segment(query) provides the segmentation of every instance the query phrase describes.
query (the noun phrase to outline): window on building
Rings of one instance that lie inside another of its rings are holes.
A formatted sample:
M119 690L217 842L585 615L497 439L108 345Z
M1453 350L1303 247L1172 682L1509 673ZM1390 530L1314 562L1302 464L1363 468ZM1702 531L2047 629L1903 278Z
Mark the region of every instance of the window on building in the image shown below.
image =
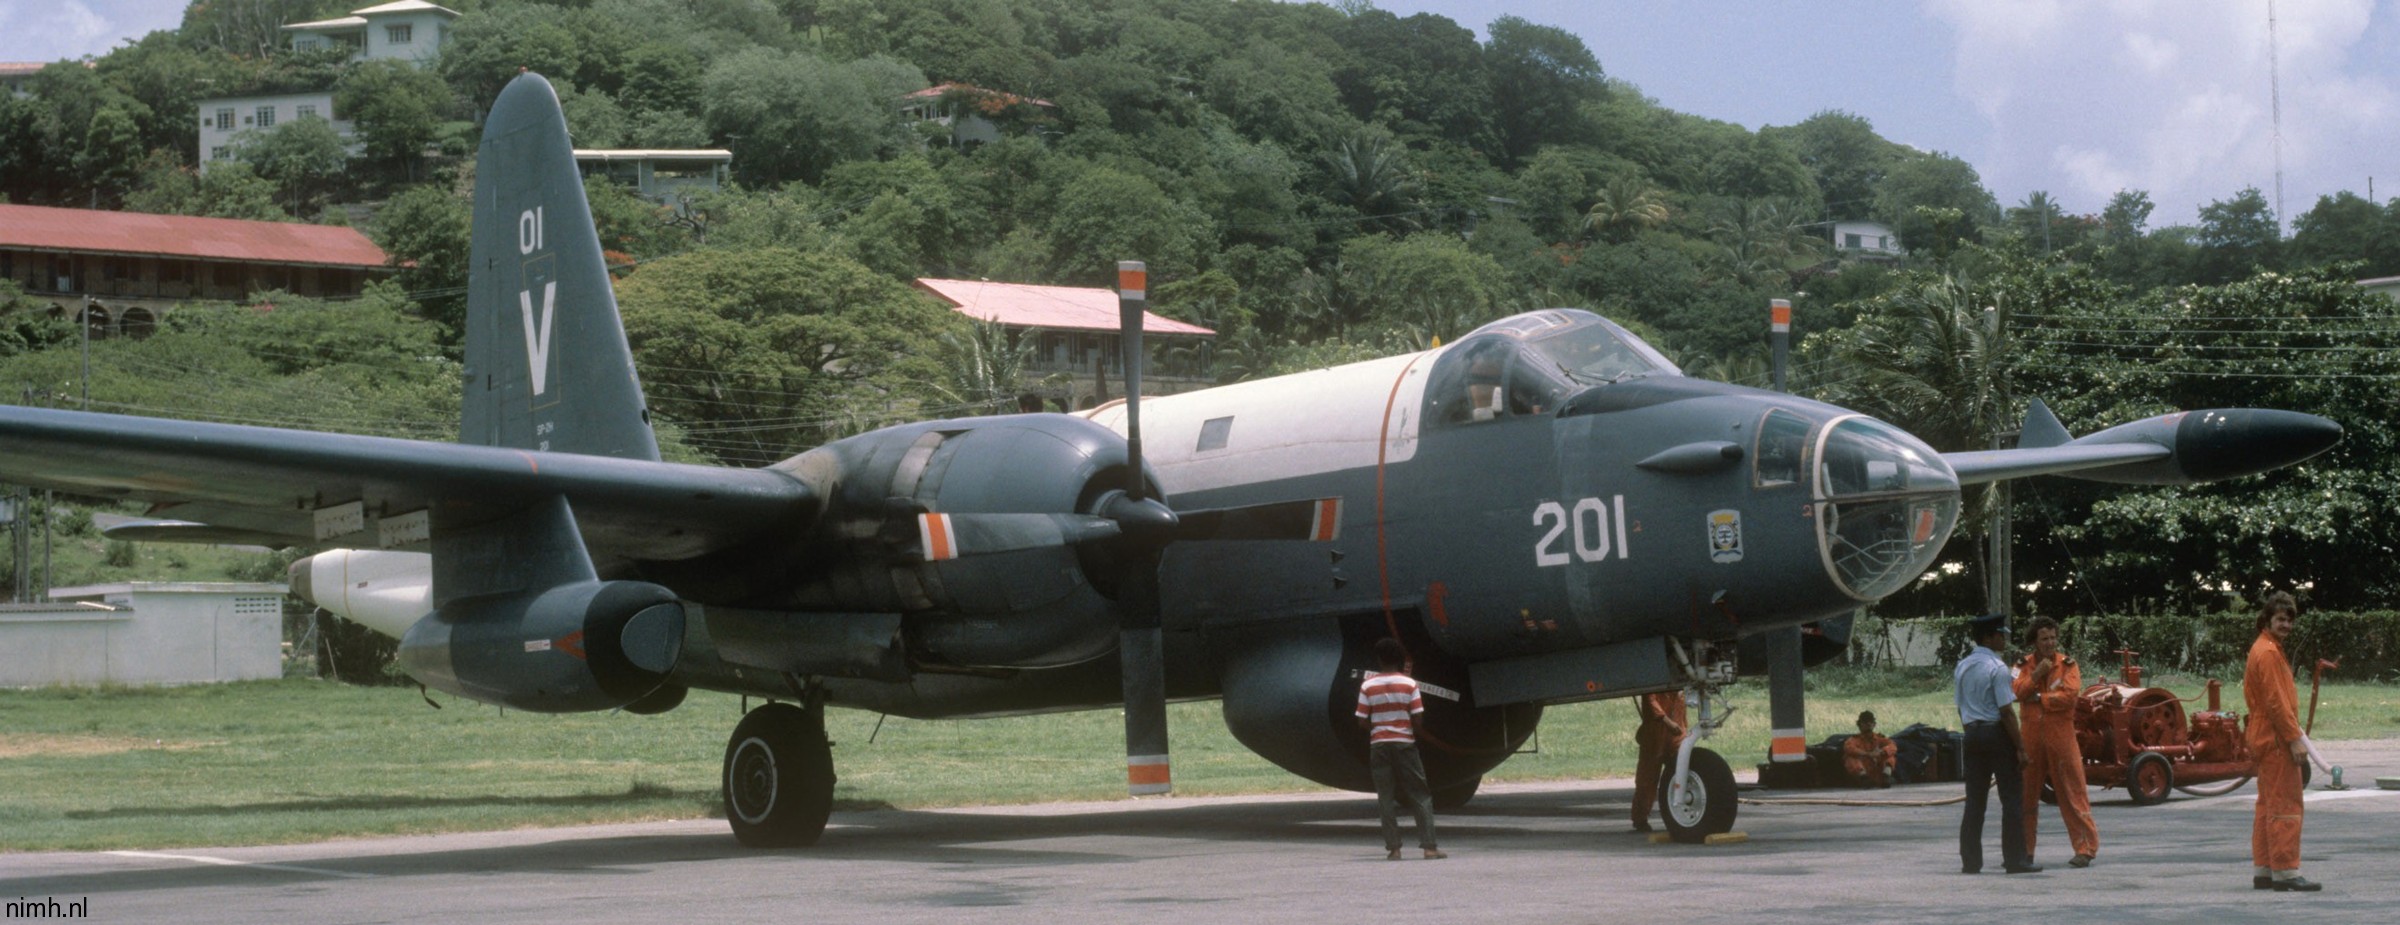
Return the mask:
M316 105L312 104L298 104L296 108L295 118L299 119L318 118L318 113Z
M212 160L225 160L229 159L229 148L226 146L211 146L209 158Z
M257 128L262 129L272 128L276 123L274 106L269 105L258 106L255 112L255 124Z
M1858 234L1846 234L1844 237L1844 247L1852 249L1857 249L1862 247L1862 235Z
M231 131L235 129L235 109L227 107L216 110L216 128L223 131Z
M413 39L413 26L409 24L386 25L387 44L410 44Z

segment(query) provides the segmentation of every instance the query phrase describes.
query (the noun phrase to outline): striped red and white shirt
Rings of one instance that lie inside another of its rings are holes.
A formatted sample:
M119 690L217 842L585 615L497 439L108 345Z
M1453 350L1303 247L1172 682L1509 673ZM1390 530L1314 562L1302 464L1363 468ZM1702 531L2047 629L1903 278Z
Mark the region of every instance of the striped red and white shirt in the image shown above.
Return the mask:
M1400 743L1413 745L1414 737L1410 716L1423 713L1423 705L1417 683L1405 673L1369 673L1362 684L1355 715L1371 722L1370 744Z

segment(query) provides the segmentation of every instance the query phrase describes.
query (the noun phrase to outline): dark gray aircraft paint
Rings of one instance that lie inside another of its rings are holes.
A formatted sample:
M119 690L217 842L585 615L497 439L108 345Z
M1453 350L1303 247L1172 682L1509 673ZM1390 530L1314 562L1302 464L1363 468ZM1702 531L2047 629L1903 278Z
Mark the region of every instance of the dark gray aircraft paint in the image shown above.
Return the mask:
M479 155L461 440L448 444L0 406L0 480L77 494L147 501L159 518L116 535L339 548L294 567L295 592L400 636L404 668L432 688L529 710L671 710L692 687L780 698L743 718L725 750L725 795L733 832L749 845L808 844L822 831L834 774L821 711L831 704L921 717L994 715L1129 704L1121 677L1162 673L1168 698L1218 698L1238 739L1291 772L1338 787L1366 789L1365 743L1349 712L1370 643L1388 634L1403 640L1428 691L1424 752L1437 793L1459 800L1532 733L1544 705L1673 689L1711 692L1757 644L1805 624L1830 628L1921 574L1950 535L1962 485L2045 473L2144 484L2181 484L2263 471L2311 457L2339 440L2340 427L2311 415L2243 409L2162 416L2074 439L2037 403L2020 449L1942 455L1888 424L1807 399L1688 378L1636 337L1594 314L1558 308L1499 320L1435 352L1142 402L1152 456L1134 454L1113 416L1036 414L921 422L847 438L759 471L660 463L554 93L528 73L494 102ZM1731 824L1732 791L1721 758L1691 754L1711 815L1668 822L1680 836ZM380 581L422 592L358 604L351 593ZM1129 724L1163 723L1163 707L1129 705Z

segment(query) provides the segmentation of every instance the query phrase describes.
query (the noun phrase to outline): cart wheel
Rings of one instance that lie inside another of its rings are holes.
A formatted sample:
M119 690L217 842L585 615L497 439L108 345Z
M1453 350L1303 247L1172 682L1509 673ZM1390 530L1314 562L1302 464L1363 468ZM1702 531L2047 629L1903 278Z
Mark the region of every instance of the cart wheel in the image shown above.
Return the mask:
M2207 797L2222 795L2237 789L2252 780L2251 776L2245 775L2238 778L2217 783L2190 785L2177 785L2175 789L2194 796Z
M2165 801L2174 787L2174 775L2169 759L2156 752L2145 751L2134 756L2127 769L2127 788L2136 806L2152 805Z

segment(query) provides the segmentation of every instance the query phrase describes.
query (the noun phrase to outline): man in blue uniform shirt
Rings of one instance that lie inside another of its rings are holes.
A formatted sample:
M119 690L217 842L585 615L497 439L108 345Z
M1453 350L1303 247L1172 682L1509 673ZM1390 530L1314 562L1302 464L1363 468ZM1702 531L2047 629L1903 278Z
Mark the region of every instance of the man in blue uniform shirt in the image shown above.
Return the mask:
M1962 873L1979 874L1983 865L1982 833L1988 807L1989 792L1997 776L2000 795L2003 869L2010 874L2039 872L2026 850L2022 819L2021 735L2014 709L2011 672L1999 651L2008 644L2009 630L2005 614L1989 614L1971 621L1969 634L1976 647L1955 667L1956 703L1964 729L1965 805L1959 836Z

